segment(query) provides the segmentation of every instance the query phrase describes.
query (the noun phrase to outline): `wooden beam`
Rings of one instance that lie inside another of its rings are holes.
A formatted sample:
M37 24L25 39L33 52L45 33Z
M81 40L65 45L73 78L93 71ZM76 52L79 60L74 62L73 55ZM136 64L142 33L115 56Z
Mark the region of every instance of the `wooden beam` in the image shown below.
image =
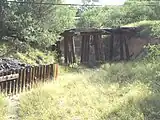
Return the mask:
M0 77L0 82L10 81L11 80L18 79L19 78L19 74L10 74L12 75L8 75Z

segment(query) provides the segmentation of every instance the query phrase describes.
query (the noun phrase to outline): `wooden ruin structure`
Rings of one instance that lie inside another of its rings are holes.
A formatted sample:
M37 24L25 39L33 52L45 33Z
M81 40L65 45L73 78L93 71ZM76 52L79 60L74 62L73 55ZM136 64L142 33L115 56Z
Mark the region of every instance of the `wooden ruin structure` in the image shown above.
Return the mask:
M64 59L65 64L77 63L76 62L76 55L77 57L76 47L79 46L80 50L80 63L89 63L90 61L101 62L107 61L124 60L129 60L131 56L131 54L128 46L130 38L136 34L137 34L138 28L132 27L122 27L114 29L109 28L103 29L72 29L64 31L61 35L62 37L63 35L63 49ZM76 44L77 39L79 42L79 44Z

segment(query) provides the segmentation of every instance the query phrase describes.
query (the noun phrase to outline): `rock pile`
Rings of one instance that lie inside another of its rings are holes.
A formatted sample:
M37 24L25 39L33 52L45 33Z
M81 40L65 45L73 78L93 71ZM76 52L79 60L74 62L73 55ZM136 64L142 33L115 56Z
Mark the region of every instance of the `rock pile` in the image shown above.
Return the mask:
M28 65L23 63L15 59L11 58L0 58L0 73L13 70L24 68L28 66L30 65Z

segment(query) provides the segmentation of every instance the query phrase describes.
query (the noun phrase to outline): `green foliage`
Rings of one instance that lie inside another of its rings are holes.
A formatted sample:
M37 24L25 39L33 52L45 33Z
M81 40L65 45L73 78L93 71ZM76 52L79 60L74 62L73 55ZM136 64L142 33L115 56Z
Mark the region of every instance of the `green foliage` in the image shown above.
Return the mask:
M13 56L17 59L18 59L23 62L26 63L33 65L42 64L50 64L55 62L55 57L54 53L50 52L44 52L37 49L34 49L30 48L30 50L26 53L22 53L18 52Z
M139 34L141 38L142 37L147 37L160 38L160 31L159 33L160 29L160 26L159 28L160 22L159 20L153 20L151 21L145 20L143 21L137 22L125 25L123 26L132 27L138 27L142 28L142 29Z
M40 5L32 4L26 4L28 3L21 4L15 3L11 3L5 8L6 14L5 16L3 15L4 18L3 23L5 26L3 38L6 36L9 37L13 36L13 41L16 37L20 42L25 42L29 45L33 46L37 48L41 48L45 49L46 48L55 42L59 34L65 30L66 29L74 26L74 17L76 13L75 9L71 7L65 6L57 6L41 4ZM53 0L30 0L26 2L36 2L41 3L45 2L54 3L61 3L61 1ZM22 0L17 0L20 1Z
M144 47L148 49L148 54L146 58L148 60L151 62L157 62L157 61L160 57L160 45L150 45L150 44Z
M104 14L103 16L104 12L102 8L91 8L87 9L84 13L82 13L79 20L77 24L78 27L84 28L97 27L101 27L104 21Z
M78 27L103 27L116 27L127 24L144 20L157 20L160 18L159 16L158 7L148 6L149 2L150 1L144 1L138 2L137 0L133 1L128 0L121 8L121 6L107 7L93 8L87 9L84 11L82 13L79 20L78 21Z
M0 116L0 120L5 120L6 118L6 109L7 111L5 101L3 97L0 95L0 111L1 109Z
M134 119L137 120L141 120L150 119L159 120L159 103L160 105L159 95L157 96L155 95L159 94L159 82L160 64L151 63L147 62L145 63L141 62L133 63L121 63L109 65L110 64L103 65L100 69L90 70L83 70L79 73L70 73L60 76L59 81L53 83L48 84L23 95L21 95L20 100L20 119L25 120L43 119L48 120L53 119L57 120L59 119L63 120L78 119L83 119L104 120L108 119L119 120L130 120Z

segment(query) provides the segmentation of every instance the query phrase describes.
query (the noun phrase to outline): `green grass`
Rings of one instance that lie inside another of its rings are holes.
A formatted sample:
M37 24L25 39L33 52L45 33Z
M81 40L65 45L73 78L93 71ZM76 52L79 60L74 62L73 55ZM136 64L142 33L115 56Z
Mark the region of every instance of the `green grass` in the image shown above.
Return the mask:
M59 80L53 83L47 84L37 89L35 89L28 93L21 95L20 100L20 119L23 120L86 120L147 120L159 120L160 118L159 111L160 113L160 88L159 84L160 72L160 64L143 63L139 62L135 63L118 63L110 65L102 65L100 69L90 70L83 70L80 72L67 73L59 77Z
M0 94L0 120L5 120L6 116L6 105L5 100Z

